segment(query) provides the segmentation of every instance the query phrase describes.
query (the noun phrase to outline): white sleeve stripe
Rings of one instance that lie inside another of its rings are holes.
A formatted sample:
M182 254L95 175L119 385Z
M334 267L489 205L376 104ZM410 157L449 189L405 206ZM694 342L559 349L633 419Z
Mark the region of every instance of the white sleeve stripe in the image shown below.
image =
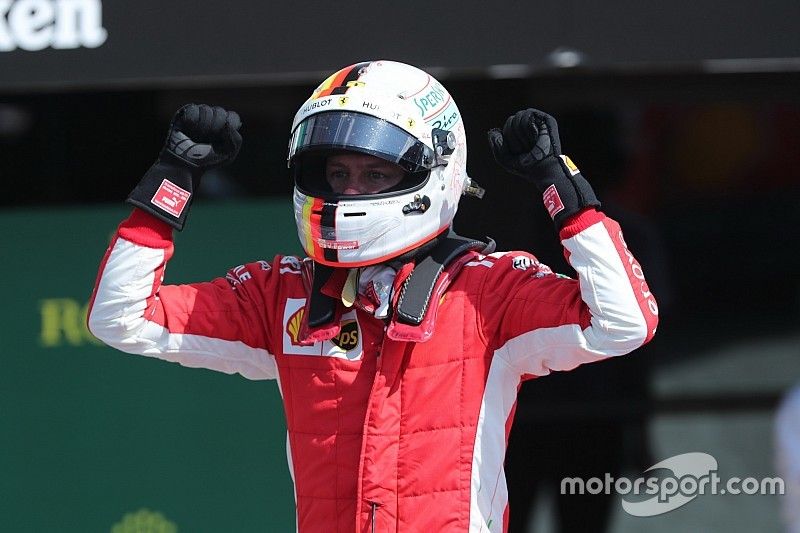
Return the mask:
M636 349L647 336L647 324L619 251L603 223L597 223L563 242L570 254L570 263L578 274L582 298L590 308L592 315L591 326L586 333L590 346L595 346L601 350L603 345L637 337L641 341L629 349Z
M128 337L108 344L122 351L179 363L184 366L194 368L203 368L231 374L238 373L249 379L274 379L277 375L274 357L267 350L250 347L239 341L229 341L199 335L170 333L167 329L154 322L146 321L138 335Z
M107 344L122 351L144 355L179 363L187 367L204 368L229 373L238 372L250 379L274 379L278 373L274 356L264 349L251 347L239 341L231 341L200 335L171 333L164 327L143 316L155 279L155 273L164 260L164 250L146 247L118 238L102 272L89 319L89 326L92 333Z
M507 361L495 356L491 363L483 396L477 425L472 457L469 532L479 532L502 531L504 515L508 500L508 496L504 468L503 469L506 449L506 425L515 404L520 377L516 370L509 367Z
M549 328L541 328L524 333L507 341L504 345L496 350L495 356L503 358L521 374L530 374L538 376L548 375L552 370L561 371L571 370L582 364L601 360L613 356L623 355L631 351L631 347L623 343L610 344L604 347L592 346L589 341L588 329L583 331L576 323ZM636 346L640 345L642 341L637 341Z
M89 318L90 331L105 342L107 336L111 341L125 337L132 331L142 327L144 320L143 314L154 283L155 271L164 259L164 250L139 246L118 237L104 267L99 280L95 298Z
M582 364L628 353L643 345L647 334L647 324L632 287L628 273L616 247L604 224L597 223L564 242L564 246L570 253L569 261L578 274L582 299L588 306L592 315L589 327L584 329L578 324L568 324L529 331L509 340L497 351L497 355L504 358L521 373L543 376L554 370L570 370Z

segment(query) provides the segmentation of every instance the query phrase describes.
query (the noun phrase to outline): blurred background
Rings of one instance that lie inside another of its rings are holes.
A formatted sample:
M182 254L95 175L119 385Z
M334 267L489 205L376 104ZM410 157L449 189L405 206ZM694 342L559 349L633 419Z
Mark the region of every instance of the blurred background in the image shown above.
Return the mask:
M559 496L559 481L566 476L639 476L649 467L678 453L707 452L718 460L720 478L790 476L778 463L776 411L800 378L800 101L800 3L792 1L684 0L600 3L583 0L443 3L374 1L349 3L182 0L0 0L0 270L6 298L0 321L0 514L4 531L183 531L294 531L293 496L286 460L283 417L276 385L128 356L97 344L82 325L97 266L114 227L128 212L122 201L160 150L172 113L185 102L202 102L231 107L243 116L244 147L235 163L206 178L167 274L167 283L207 280L241 263L298 251L285 161L291 117L317 84L337 68L368 59L395 59L427 69L448 87L462 111L470 146L468 171L487 191L483 200L463 199L454 227L463 235L495 238L499 249L528 249L557 271L570 274L548 217L530 186L500 170L491 159L484 133L521 108L537 106L558 118L564 148L594 185L607 213L619 220L660 304L661 322L655 341L627 357L526 383L522 388L506 466L511 494L511 532L788 532L781 513L800 508L799 495L704 495L667 514L643 518L625 514L616 495Z

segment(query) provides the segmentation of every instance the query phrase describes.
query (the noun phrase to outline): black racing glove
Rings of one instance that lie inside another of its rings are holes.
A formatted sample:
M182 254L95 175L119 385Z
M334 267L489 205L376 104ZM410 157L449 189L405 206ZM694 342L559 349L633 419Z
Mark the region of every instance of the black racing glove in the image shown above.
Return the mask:
M572 161L567 156L562 155L557 123L553 117L537 109L527 109L519 111L508 118L502 130L495 128L488 132L489 142L496 161L507 171L522 176L535 185L543 195L544 203L558 230L567 218L590 206L601 206L593 190Z
M206 170L226 164L235 159L241 146L242 138L239 132L241 121L237 113L219 107L202 104L187 104L178 110L172 120L166 142L159 156L127 198L127 202L159 218L179 230L183 229L188 211L203 174Z

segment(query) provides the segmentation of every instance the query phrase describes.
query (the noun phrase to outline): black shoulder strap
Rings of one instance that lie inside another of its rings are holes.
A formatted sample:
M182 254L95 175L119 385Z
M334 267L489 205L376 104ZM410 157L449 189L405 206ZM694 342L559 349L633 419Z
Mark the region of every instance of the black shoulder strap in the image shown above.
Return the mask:
M399 321L407 324L416 325L421 324L427 310L431 296L437 280L446 267L454 260L468 251L479 250L486 253L490 253L494 250L495 244L490 238L488 243L459 236L452 233L439 242L415 267L404 283L398 301L396 311Z
M335 313L336 300L322 293L321 288L327 283L334 271L333 268L314 262L313 279L311 292L309 296L308 315L308 324L312 329L329 323L333 320Z

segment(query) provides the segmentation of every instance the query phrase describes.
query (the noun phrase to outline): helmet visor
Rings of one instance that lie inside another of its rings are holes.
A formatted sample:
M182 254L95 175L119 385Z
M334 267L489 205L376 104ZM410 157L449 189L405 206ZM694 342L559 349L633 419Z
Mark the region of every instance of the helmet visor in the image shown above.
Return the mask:
M342 111L318 113L306 119L299 124L293 133L289 148L289 158L290 164L294 156L308 150L351 150L376 156L398 165L408 172L413 173L430 170L434 165L433 150L401 128L385 120L357 112Z

